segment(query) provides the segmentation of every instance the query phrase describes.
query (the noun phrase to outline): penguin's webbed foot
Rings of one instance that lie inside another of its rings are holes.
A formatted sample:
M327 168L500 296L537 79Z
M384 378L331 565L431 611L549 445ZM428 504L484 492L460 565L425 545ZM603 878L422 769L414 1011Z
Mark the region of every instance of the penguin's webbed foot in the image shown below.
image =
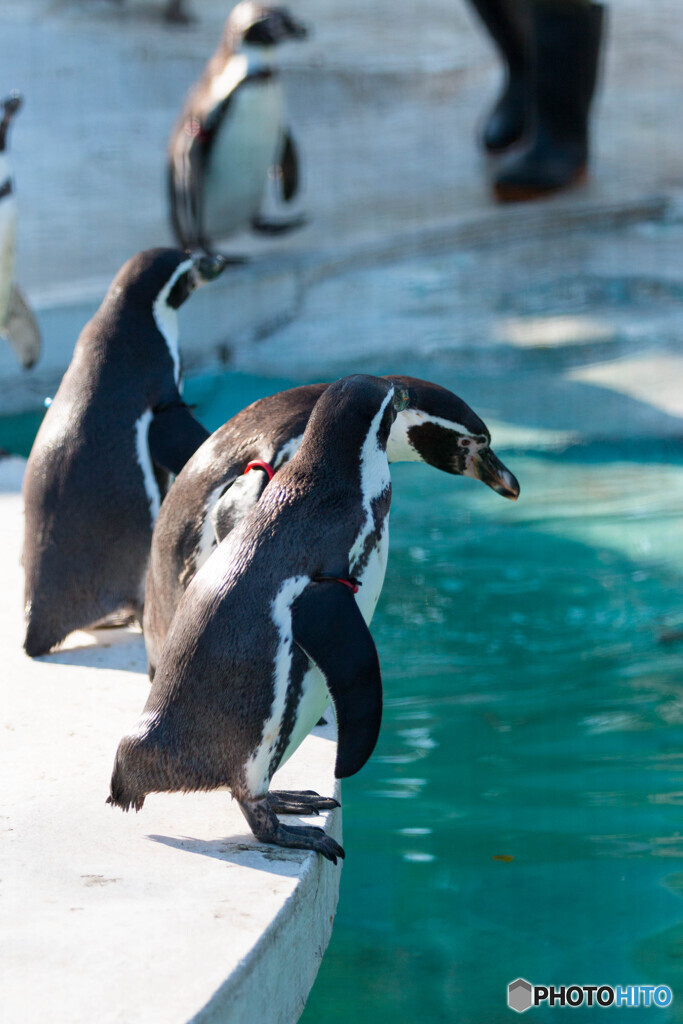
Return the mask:
M277 814L297 814L301 815L318 814L320 810L330 810L340 806L339 802L333 798L322 797L316 791L269 791L266 797L271 808Z
M344 849L319 827L287 826L281 824L270 804L268 797L258 800L239 801L239 805L254 835L258 840L287 848L310 850L318 852L336 865L338 858L345 858Z

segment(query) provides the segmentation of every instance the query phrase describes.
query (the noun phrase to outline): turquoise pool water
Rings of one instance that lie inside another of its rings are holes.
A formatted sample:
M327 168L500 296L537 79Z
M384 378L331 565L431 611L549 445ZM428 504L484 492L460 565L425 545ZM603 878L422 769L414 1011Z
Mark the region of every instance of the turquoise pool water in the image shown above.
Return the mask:
M683 605L680 586L680 541L673 535L683 472L680 463L657 467L678 480L678 493L663 491L648 512L624 506L624 483L635 484L644 467L615 450L580 454L502 453L522 483L522 497L515 508L467 480L452 481L421 466L395 468L391 553L387 581L373 627L382 662L387 708L377 752L364 771L343 786L345 864L333 936L302 1022L463 1022L481 1024L513 1019L505 1004L507 983L521 976L537 984L669 984L683 1000L683 835L680 828L683 787L681 664L683 641L673 639ZM683 1004L668 1010L532 1010L531 1019L550 1021L563 1011L593 1021L634 1014L638 1020L683 1020ZM656 563L648 552L665 544L667 534L672 561Z
M375 756L343 789L345 862L333 935L301 1024L433 1024L495 1024L516 1019L506 1005L507 983L521 976L536 984L668 984L676 993L671 1009L532 1009L528 1020L548 1022L571 1013L576 1020L683 1021L683 597L683 444L624 443L563 449L495 446L522 484L522 496L515 506L473 481L451 478L422 466L395 466L391 551L385 589L372 627L381 658L386 699L382 732ZM187 396L210 427L250 401L290 382L236 376L190 382ZM26 451L34 427L14 419L0 426L0 445Z

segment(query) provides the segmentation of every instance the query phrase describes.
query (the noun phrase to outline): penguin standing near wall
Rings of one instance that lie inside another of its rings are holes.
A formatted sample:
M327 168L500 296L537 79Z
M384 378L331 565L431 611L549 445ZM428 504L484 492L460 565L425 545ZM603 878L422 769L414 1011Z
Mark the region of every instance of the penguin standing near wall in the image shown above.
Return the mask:
M144 612L144 632L150 673L152 677L172 618L187 585L215 547L255 505L269 482L296 453L313 408L329 385L320 383L290 389L254 402L211 435L182 470L164 502L153 533ZM384 379L407 391L408 403L398 414L392 426L387 447L389 462L422 461L450 474L476 477L506 498L517 499L519 483L492 451L490 434L485 424L461 398L437 384L405 376L390 376Z
M266 488L259 502L223 542L191 582L174 617L143 714L134 731L122 739L116 755L109 800L124 809L141 807L151 792L210 790L229 786L257 839L281 846L316 850L334 862L345 853L322 829L281 825L275 813L305 813L330 806L331 800L306 793L268 794L271 777L313 728L331 698L335 706L339 734L335 772L339 779L358 772L373 751L381 724L382 694L378 655L367 626L380 594L386 565L391 487L386 447L396 412L407 404L407 394L384 379L358 375L333 383L317 402L296 455Z
M276 813L305 813L330 807L334 801L311 793L268 793L271 777L310 732L331 699L335 707L339 738L335 772L340 779L358 772L374 750L382 715L382 689L378 656L368 628L382 588L388 552L388 519L391 491L387 446L394 419L408 406L408 392L387 379L358 375L330 384L315 404L296 455L269 481L258 502L222 542L191 582L172 621L142 718L118 746L109 801L123 808L141 808L148 793L230 788L257 839L282 846L316 850L334 862L344 855L340 846L320 829L281 825Z
M14 92L2 105L3 112L0 121L0 334L6 338L24 368L30 369L39 358L41 347L40 332L34 316L13 279L14 269L14 251L17 217L13 178L7 152L8 135L11 121L22 105L22 98Z
M284 124L283 98L273 48L287 39L303 39L308 32L283 8L263 6L248 0L235 6L227 21L220 44L198 84L191 91L171 137L168 149L170 214L174 235L182 246L211 251L214 241L249 227L265 233L281 232L302 225L302 218L271 222L259 214L270 171L276 169L284 201L290 201L299 190L298 156L291 134Z
M25 529L23 556L25 575L26 652L32 656L45 654L75 629L88 627L115 613L128 613L141 620L146 570L153 525L171 473L177 473L209 434L182 403L176 310L199 284L217 277L225 265L221 257L194 257L175 249L152 249L140 253L127 261L116 276L100 308L80 334L71 363L36 437L24 477Z

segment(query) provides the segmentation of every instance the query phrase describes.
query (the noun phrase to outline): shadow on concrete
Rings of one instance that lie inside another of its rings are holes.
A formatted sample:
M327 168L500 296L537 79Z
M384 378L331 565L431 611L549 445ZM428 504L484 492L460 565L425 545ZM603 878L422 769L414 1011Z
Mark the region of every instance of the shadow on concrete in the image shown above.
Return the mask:
M147 661L142 633L129 627L119 629L79 630L77 636L89 636L93 642L79 644L78 640L72 645L34 660L55 664L71 665L81 667L112 669L147 674Z
M213 840L204 840L191 837L180 838L151 834L146 837L155 842L180 850L201 855L269 873L295 877L299 874L300 867L306 857L310 856L309 851L297 850L288 850L274 845L260 844L246 833L240 836ZM301 824L311 824L313 820L299 820Z

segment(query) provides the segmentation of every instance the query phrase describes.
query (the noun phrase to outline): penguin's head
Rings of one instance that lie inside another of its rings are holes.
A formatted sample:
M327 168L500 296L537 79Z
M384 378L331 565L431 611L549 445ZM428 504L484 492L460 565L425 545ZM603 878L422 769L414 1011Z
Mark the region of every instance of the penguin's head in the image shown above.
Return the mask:
M312 412L299 449L303 456L327 462L334 458L336 474L345 461L354 472L364 451L385 451L393 424L399 411L409 401L406 389L400 384L394 385L389 379L357 374L340 379L329 386L318 400Z
M126 262L115 277L108 294L108 299L153 308L156 314L161 310L177 310L196 288L202 284L216 278L226 266L224 257L194 254L171 248L155 248L140 252Z
M398 414L390 434L387 449L391 461L423 461L448 473L470 476L481 481L506 498L516 500L519 495L519 483L492 451L490 434L485 424L462 399L439 385L414 378L390 375L386 379L398 389L404 389L408 396L407 404Z
M304 39L309 34L306 26L296 20L286 8L266 6L246 0L234 8L228 20L227 29L234 49L240 46L259 47L270 47L290 39Z
M12 119L21 107L23 101L21 95L16 92L12 92L3 102L3 113L0 122L0 152L4 151L6 147L8 130Z

